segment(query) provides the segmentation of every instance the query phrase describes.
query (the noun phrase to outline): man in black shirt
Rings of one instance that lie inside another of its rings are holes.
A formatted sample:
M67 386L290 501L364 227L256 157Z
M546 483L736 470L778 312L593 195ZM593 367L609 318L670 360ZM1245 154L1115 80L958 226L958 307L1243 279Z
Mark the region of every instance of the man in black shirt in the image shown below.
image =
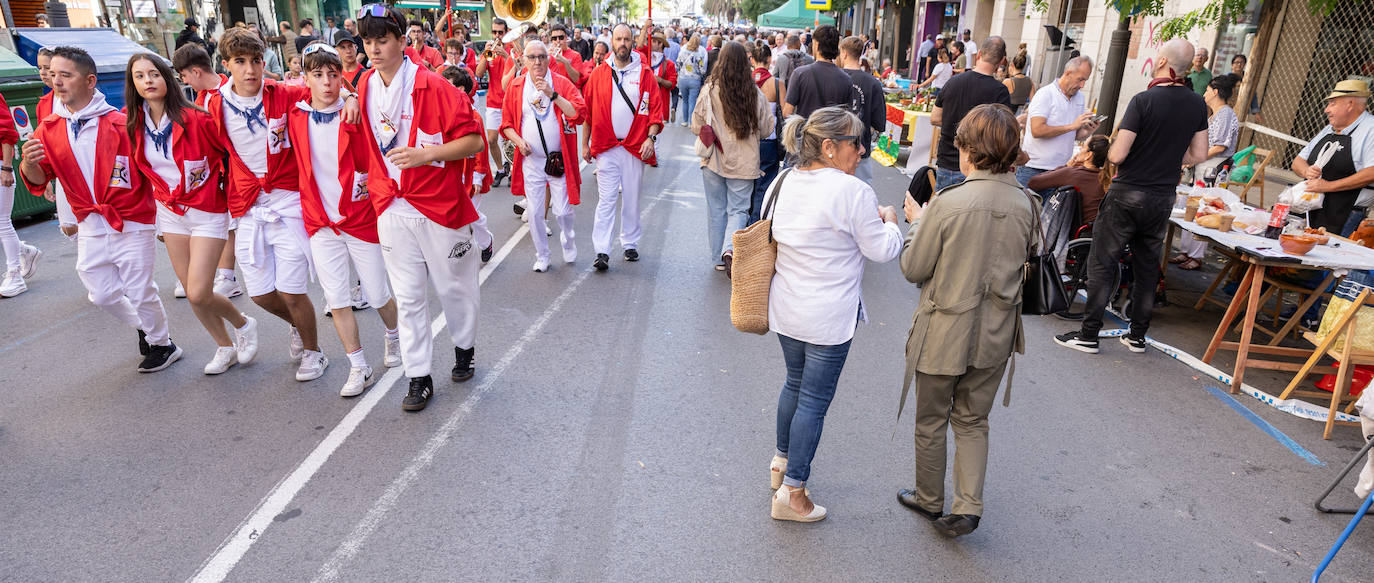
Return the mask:
M1055 343L1087 353L1099 353L1098 337L1107 303L1116 290L1119 258L1127 245L1131 246L1133 280L1128 314L1131 330L1120 340L1134 353L1146 352L1146 339L1159 278L1163 242L1183 165L1194 165L1208 158L1208 109L1204 101L1188 85L1182 76L1188 69L1194 53L1192 44L1180 38L1164 43L1155 59L1154 77L1147 90L1132 98L1120 123L1118 136L1109 149L1108 159L1118 165L1118 171L1100 207L1094 226L1088 269L1087 298L1081 329L1056 336Z
M787 83L787 93L783 109L784 116L797 115L807 117L816 110L828 106L842 106L848 108L852 105L852 82L849 75L833 63L839 56L840 34L834 26L826 25L816 29L813 40L817 47L816 62L799 68L793 71Z
M980 58L972 69L951 78L939 92L931 117L931 124L940 128L940 134L937 152L936 187L941 189L964 181L965 177L960 170L958 150L954 147L954 139L959 123L967 113L977 106L985 104L1001 104L1012 110L1010 94L1004 85L992 77L1006 56L1006 43L1001 37L992 36L987 39L979 52Z
M854 175L870 185L873 179L873 163L870 156L874 131L881 132L886 128L886 107L882 83L861 68L861 57L865 42L859 36L850 36L841 41L839 63L852 82L851 111L860 117L865 125L861 140L864 150Z

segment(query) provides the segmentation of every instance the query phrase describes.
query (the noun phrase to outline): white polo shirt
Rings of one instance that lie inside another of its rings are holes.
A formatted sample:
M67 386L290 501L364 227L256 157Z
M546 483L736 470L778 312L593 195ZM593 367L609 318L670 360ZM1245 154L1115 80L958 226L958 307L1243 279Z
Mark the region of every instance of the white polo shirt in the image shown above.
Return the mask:
M1024 135L1022 147L1029 157L1027 167L1043 170L1051 170L1067 164L1074 152L1076 132L1071 131L1049 138L1033 138L1030 129L1030 120L1037 117L1045 119L1045 123L1050 126L1062 126L1071 124L1081 115L1086 112L1086 96L1081 90L1071 98L1064 96L1057 80L1037 90L1028 106L1027 117L1027 130Z

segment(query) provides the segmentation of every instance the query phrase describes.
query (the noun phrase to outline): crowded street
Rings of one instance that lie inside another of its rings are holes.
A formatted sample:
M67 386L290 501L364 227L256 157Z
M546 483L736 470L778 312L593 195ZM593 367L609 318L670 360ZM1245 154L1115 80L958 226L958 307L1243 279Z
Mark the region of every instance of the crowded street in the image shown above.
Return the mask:
M440 374L427 412L413 415L395 406L406 389L400 369L391 369L361 397L345 400L335 393L350 369L335 365L317 383L292 380L285 326L263 327L258 359L214 378L202 375L197 357L152 376L125 367L133 333L92 305L73 271L77 244L63 240L53 220L19 224L20 235L47 255L23 300L0 300L7 334L0 346L0 449L3 453L0 580L11 581L1099 581L1294 581L1307 579L1349 516L1315 513L1311 503L1362 443L1356 430L1323 441L1321 424L1282 413L1244 395L1236 395L1156 349L1137 355L1110 341L1097 356L1061 349L1051 339L1066 323L1052 316L1025 317L1026 353L1017 356L1011 406L993 408L983 527L959 539L944 538L893 498L913 484L912 409L897 419L905 342L919 293L893 263L870 263L862 278L868 322L859 324L808 485L832 516L815 526L768 519L763 467L774 448L773 423L784 367L775 337L741 334L730 325L730 282L708 262L702 178L687 129L670 123L657 145L659 166L643 173L641 261L614 259L608 272L594 271L589 257L531 274L533 247L506 189L494 190L483 202L496 253L480 272L482 310L477 325L476 378L460 385ZM1179 277L1170 305L1156 310L1151 337L1197 355L1205 347L1220 308L1191 309L1201 285ZM213 353L212 339L195 329L187 301L171 297L175 278L164 256L154 271L176 340L189 356ZM1324 576L1331 581L1367 581L1374 566L1374 529L1358 529ZM872 183L880 205L900 205L908 177L880 167ZM365 349L381 351L382 327L375 310L356 311ZM343 356L321 317L323 351ZM593 213L582 211L575 228L591 233ZM1348 506L1356 499L1341 487L1331 500ZM586 167L582 192L595 192L595 175ZM434 352L445 356L453 345L440 334ZM251 314L251 300L240 295L233 305ZM431 318L443 314L431 290Z

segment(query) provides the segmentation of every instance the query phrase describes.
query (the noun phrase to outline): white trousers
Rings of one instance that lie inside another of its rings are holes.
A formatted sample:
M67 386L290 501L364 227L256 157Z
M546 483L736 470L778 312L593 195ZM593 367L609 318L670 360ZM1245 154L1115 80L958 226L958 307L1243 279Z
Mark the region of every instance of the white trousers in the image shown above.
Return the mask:
M1361 470L1354 492L1362 499L1368 496L1374 488L1374 451L1370 451L1365 465ZM1363 437L1367 440L1374 435L1374 420L1361 414L1360 418L1362 433Z
M557 178L550 177L544 172L545 156L525 156L522 161L522 172L530 216L530 236L535 247L537 259L548 260L550 256L547 234L539 225L543 225L545 220L546 186L551 197L552 211L560 228L559 236L565 262L574 262L577 254L574 225L575 211L567 198L567 175Z
M346 233L337 234L328 227L319 230L311 237L310 242L317 278L323 291L328 309L344 309L352 306L351 294L354 278L354 267L367 300L376 308L387 303L392 297L380 245L364 241Z
M481 211L480 206L486 195L484 194L475 194L471 200L478 214L478 220L472 223L474 231L475 242L479 250L489 248L493 242L493 235L487 225L487 216ZM480 183L480 178L476 178L483 175L477 174L475 177L474 183Z
M289 294L306 294L310 276L311 262L309 237L302 218L298 192L275 190L260 194L259 199L238 221L235 243L235 257L244 275L244 284L249 295L255 297L278 291Z
M1196 237L1191 233L1185 231L1180 238L1180 250L1189 257L1200 260L1205 257L1209 245L1206 241Z
M56 208L56 212L59 222L59 226L64 225L77 225L78 223L71 206L59 181L53 179L50 183L54 191Z
M21 267L21 243L16 231L13 226L11 217L15 192L15 185L0 188L0 247L6 260L6 271L19 271Z
M459 229L449 229L428 219L399 216L387 210L378 218L378 228L385 265L397 303L399 332L403 365L407 377L414 378L431 374L433 346L427 300L428 284L432 282L439 298L454 346L463 349L473 348L479 301L480 250L473 241L473 230L470 225Z
M169 343L169 333L166 313L158 295L158 288L153 278L156 234L152 229L102 235L78 235L76 270L87 290L90 301L126 325L145 332L147 342L152 345L165 345Z
M597 181L599 194L593 231L593 243L596 254L610 254L615 219L617 199L621 202L620 215L621 224L620 243L624 249L635 249L642 234L639 210L639 195L645 163L622 146L618 146L597 156ZM526 190L528 196L530 189L527 183Z

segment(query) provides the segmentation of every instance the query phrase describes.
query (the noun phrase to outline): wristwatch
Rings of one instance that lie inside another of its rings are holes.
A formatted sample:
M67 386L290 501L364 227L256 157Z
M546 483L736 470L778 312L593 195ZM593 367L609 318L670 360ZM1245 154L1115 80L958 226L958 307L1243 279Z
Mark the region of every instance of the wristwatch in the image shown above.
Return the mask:
M13 167L9 166L0 166L0 171L7 172L13 172Z
M658 136L657 134L653 135L648 136L648 138L652 141L656 143Z
M555 90L550 98L550 103L552 103L556 101L559 97L559 93Z

